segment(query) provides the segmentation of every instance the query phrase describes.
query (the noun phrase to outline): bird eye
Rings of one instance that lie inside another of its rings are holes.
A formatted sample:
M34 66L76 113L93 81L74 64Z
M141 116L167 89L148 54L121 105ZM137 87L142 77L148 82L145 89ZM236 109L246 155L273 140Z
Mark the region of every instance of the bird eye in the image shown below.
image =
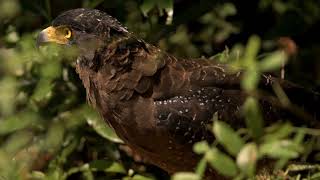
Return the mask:
M69 28L65 28L64 31L65 38L67 38L67 39L71 37L72 35L72 33L70 29Z

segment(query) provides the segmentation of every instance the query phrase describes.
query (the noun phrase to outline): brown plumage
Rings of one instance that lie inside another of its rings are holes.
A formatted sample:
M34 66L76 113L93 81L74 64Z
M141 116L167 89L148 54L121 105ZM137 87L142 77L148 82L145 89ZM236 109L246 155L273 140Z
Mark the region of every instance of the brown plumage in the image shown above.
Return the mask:
M234 128L245 127L241 110L241 106L248 95L239 87L242 71L232 72L229 66L205 59L184 59L174 57L134 36L116 20L101 11L86 9L77 9L65 12L53 21L53 28L57 31L62 28L72 31L72 38L67 37L67 44L77 47L79 51L76 68L86 89L88 101L97 109L106 121L129 146L149 162L158 166L171 173L179 171L192 171L199 159L192 151L193 144L201 140L213 141L215 137L208 131L207 126L212 124L212 116L217 112L219 119L227 122ZM276 82L280 84L287 94L299 105L304 105L315 118L320 113L308 104L319 103L319 96L313 92L309 92L289 82L280 80L270 76L263 76L260 84L260 88L271 93L271 85ZM294 117L290 110L282 108L277 99L271 95L260 95L259 99L264 119L267 124L286 117ZM64 40L57 40L46 31L42 31L38 38L38 43L49 42L55 42L63 44ZM211 177L221 177L214 171L209 173ZM309 124L318 126L317 121L313 121ZM293 123L299 123L298 119Z

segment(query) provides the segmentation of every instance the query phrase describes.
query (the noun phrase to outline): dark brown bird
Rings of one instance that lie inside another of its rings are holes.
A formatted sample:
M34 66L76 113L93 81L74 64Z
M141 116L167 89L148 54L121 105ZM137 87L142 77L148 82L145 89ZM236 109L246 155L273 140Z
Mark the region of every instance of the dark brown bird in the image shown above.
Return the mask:
M37 44L52 42L76 47L79 51L76 66L77 71L86 89L88 101L98 110L103 117L114 129L118 135L136 152L152 163L171 173L179 171L192 171L198 161L198 157L192 151L193 144L198 141L205 140L212 142L214 138L207 129L207 125L212 123L212 117L214 113L218 113L219 119L224 120L235 128L244 127L244 123L241 111L241 107L248 94L239 88L242 72L233 72L228 65L219 64L212 60L202 59L184 59L174 57L154 46L147 43L133 35L115 19L103 12L91 9L75 9L63 13L54 20L51 26L41 32L38 37ZM271 93L271 85L275 82L279 83L295 104L302 105L316 117L320 114L315 107L309 104L319 103L319 96L313 92L309 92L289 82L280 80L270 76L263 76L259 87ZM266 124L285 117L291 116L288 110L282 107L274 97L261 95L260 103ZM212 172L213 177L219 177L216 173Z

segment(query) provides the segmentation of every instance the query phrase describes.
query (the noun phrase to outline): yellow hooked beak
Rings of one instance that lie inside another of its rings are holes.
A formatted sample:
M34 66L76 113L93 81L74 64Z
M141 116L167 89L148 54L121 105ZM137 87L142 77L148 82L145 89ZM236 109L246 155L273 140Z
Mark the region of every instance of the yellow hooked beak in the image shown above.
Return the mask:
M38 47L43 44L48 43L67 44L69 44L70 40L72 37L72 30L69 28L65 26L61 26L55 27L51 26L47 28L40 32L37 38L37 47Z

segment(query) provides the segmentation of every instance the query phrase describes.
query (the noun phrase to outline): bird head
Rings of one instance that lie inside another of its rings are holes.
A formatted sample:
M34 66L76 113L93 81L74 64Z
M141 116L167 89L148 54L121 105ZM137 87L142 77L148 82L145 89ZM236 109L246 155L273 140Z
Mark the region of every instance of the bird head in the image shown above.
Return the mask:
M110 16L104 12L94 9L78 8L80 9L73 9L65 12L61 14L53 20L51 26L48 27L40 32L37 38L37 46L40 46L44 44L51 43L60 44L58 45L74 46L80 49L80 51L85 52L94 51L109 40L116 36L125 36L129 34L128 30L124 27L114 18Z

